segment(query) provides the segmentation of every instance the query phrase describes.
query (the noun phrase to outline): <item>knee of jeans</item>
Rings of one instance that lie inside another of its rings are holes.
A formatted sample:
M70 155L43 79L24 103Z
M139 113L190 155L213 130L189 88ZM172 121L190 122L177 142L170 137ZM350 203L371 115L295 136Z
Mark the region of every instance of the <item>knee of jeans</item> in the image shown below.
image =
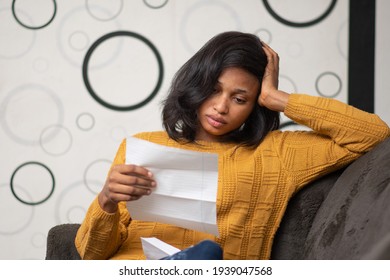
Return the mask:
M213 241L209 240L204 240L197 244L205 250L218 252L222 252L222 250L221 246L217 243Z
M202 244L202 246L207 246L215 248L221 248L219 244L214 241L210 240L204 240L200 242L197 244Z

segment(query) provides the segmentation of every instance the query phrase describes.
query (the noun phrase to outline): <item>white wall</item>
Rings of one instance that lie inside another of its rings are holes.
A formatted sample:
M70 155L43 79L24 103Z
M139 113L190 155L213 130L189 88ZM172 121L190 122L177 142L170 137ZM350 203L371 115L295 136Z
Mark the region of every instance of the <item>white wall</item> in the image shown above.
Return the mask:
M376 0L376 21L375 56L375 113L381 116L383 120L390 124L390 114L389 110L390 106L390 98L389 94L390 90L390 81L389 77L390 69L390 34L389 30L390 16L390 2L385 0Z
M78 223L82 221L87 207L100 189L120 141L125 137L140 131L161 129L159 103L165 95L173 74L192 54L212 36L222 31L238 30L257 34L277 51L281 58L280 87L287 91L322 95L346 101L348 89L348 1L340 0L328 16L318 24L302 28L296 28L282 24L268 13L262 0L139 0L135 1L115 0L56 0L15 0L15 17L12 12L12 1L0 0L0 249L0 259L44 259L47 233L52 226L62 223ZM143 36L155 47L163 61L163 73L151 48L136 36L115 36L102 42L96 47L89 60L88 77L95 92L104 101L115 106L131 106L144 100L155 88L159 75L163 75L162 84L153 100L139 109L127 111L111 110L95 101L86 89L82 74L82 66L88 50L98 38L119 30L130 31ZM282 18L299 23L311 21L324 13L332 0L269 1L271 6ZM389 88L388 79L383 78L388 69L389 62L379 66L378 78L383 87L376 86L381 95L375 106L384 119L390 120L390 114L387 109L390 98L383 93ZM378 53L388 58L389 37L385 42L378 45ZM387 22L389 17L381 14L380 22ZM382 0L378 6L390 6L386 1Z

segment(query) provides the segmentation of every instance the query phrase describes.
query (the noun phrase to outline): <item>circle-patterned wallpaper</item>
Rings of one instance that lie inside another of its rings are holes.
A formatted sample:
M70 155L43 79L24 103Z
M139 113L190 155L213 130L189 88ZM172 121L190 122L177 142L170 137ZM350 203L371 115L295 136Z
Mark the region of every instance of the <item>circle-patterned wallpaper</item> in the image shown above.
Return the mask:
M63 223L81 223L89 205L101 188L117 148L122 139L140 131L162 129L160 121L160 102L165 95L175 72L200 46L217 33L229 30L238 30L255 34L274 48L281 56L280 87L288 92L300 92L347 101L348 13L348 1L324 0L301 0L297 1L255 0L238 1L234 0L145 0L135 1L113 0L109 1L95 0L14 0L0 2L0 72L0 137L1 141L0 198L0 259L45 259L47 233L51 227ZM282 117L283 129L305 129Z

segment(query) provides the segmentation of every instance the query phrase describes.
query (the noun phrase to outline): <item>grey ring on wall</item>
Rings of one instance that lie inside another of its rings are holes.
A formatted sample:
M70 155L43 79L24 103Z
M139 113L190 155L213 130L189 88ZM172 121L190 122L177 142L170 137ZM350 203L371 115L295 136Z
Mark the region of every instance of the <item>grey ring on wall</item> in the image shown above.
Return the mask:
M337 46L341 56L346 60L348 61L348 49L344 50L341 44L342 31L343 33L344 29L347 29L347 21L345 21L340 27L340 28L338 32L337 41Z
M88 180L87 177L89 170L95 163L101 162L108 163L109 166L111 166L112 162L106 159L99 159L92 161L86 168L83 175L83 181L86 187L91 193L95 195L98 194L99 191L94 191L92 187L89 184L89 182L93 182L98 184L103 186L104 182L100 182L96 180ZM107 171L108 173L108 168Z
M117 12L113 15L107 18L100 18L93 14L90 9L88 2L88 0L86 0L86 9L89 14L94 18L100 21L109 21L115 19L121 12L123 8L123 0L119 0L120 2L120 6Z
M165 6L168 2L168 0L165 0L162 4L154 6L150 4L149 4L147 0L143 0L144 4L150 8L155 9L159 9Z
M191 45L188 41L186 35L189 33L184 29L186 29L187 23L190 17L190 14L197 10L198 9L203 6L209 6L213 4L219 6L224 9L228 11L233 19L236 21L237 25L237 30L241 30L241 25L240 18L238 14L232 7L225 3L221 1L211 0L207 1L204 1L196 3L187 11L186 12L183 17L184 19L182 23L180 25L181 37L184 44L184 45L190 53L194 53L196 51Z
M11 55L1 54L0 52L0 58L11 59L15 59L19 58L23 56L31 50L35 42L36 38L36 32L28 32L31 37L31 41L27 44L25 44L26 47L27 48L18 53ZM9 11L8 9L2 8L4 9L0 9L0 12L4 12L3 11L8 13ZM26 32L27 34L27 31Z
M49 67L49 63L47 59L42 57L37 57L33 62L33 69L34 69L36 73L43 73L47 71Z
M268 29L261 28L257 29L254 33L258 38L259 36L259 39L267 44L270 44L272 40L272 34ZM263 32L267 34L268 36L268 38L266 39L258 33L260 33Z
M73 49L77 51L81 51L85 49L89 44L89 40L88 35L86 32L82 31L75 31L69 36L68 41L69 46ZM86 39L86 43L85 46L79 47L76 46L72 44L72 39L73 37L78 35L79 34L83 35Z
M83 79L86 87L91 96L100 104L105 107L112 110L119 111L129 111L134 110L140 108L144 106L152 100L157 94L161 86L164 72L162 59L157 49L148 39L141 35L137 33L128 31L115 31L107 34L101 37L92 44L86 55L84 60L82 69ZM158 63L159 73L158 79L155 87L148 97L140 102L133 105L127 106L119 106L111 104L98 96L92 87L89 80L88 73L88 67L89 61L93 53L98 46L105 41L114 37L118 37L119 36L127 36L135 38L146 44L150 48L154 54Z
M46 246L46 235L44 233L40 232L35 232L31 237L31 243L33 247L38 248L42 248ZM36 242L39 241L40 238L40 242Z
M82 211L85 217L86 210L85 208L81 206L76 205L71 207L67 210L66 214L67 222L70 223L76 223L80 221L76 221L72 220L71 215L71 211L75 209L82 210Z
M82 61L79 57L75 58L71 57L75 53L69 53L66 49L68 44L72 51L75 51L74 47L70 45L70 37L74 35L77 32L86 34L88 42L89 43L89 34L82 29L78 29L69 34L65 33L67 22L74 23L74 18L79 14L85 15L85 6L80 6L71 10L64 15L61 20L59 24L58 32L56 32L57 38L57 42L58 48L63 56L70 64L78 69L82 66ZM117 57L123 45L119 42L115 51L107 60L97 65L91 66L90 69L99 69L105 66L110 64ZM115 30L122 29L118 20L110 21L113 26L108 27ZM108 11L101 7L95 7L94 5L93 9L100 9L103 13L108 13ZM88 31L88 26L81 26ZM81 53L80 50L77 50L77 55ZM109 24L106 21L104 24L105 25ZM66 39L61 39L64 37L69 37Z
M321 96L329 98L333 98L337 96L341 91L342 87L342 81L340 77L336 74L332 72L324 72L318 76L316 80L315 85L316 90ZM330 95L324 94L319 87L319 82L322 77L326 76L328 75L334 77L335 77L338 82L339 85L337 91L334 93Z
M54 191L55 187L55 180L54 176L52 172L47 166L42 163L34 161L30 161L24 163L17 167L13 173L12 174L10 181L10 185L11 191L15 198L24 204L35 206L34 205L42 204L50 198ZM52 181L52 185L51 189L49 193L46 197L41 200L36 202L32 202L26 201L20 198L16 193L14 187L14 179L16 174L19 170L28 165L37 165L42 167L48 172L50 176Z
M72 135L70 131L65 127L61 125L51 125L47 127L41 132L40 139L40 145L43 151L44 151L48 154L54 156L58 156L66 154L70 149L72 145L73 141ZM53 128L59 128L65 131L68 135L70 140L69 139L69 143L67 146L63 151L59 152L52 152L47 149L44 144L45 144L43 138L44 138L43 135L49 130Z
M12 5L12 13L16 21L22 26L28 29L36 30L37 29L41 29L47 26L54 20L57 10L57 5L55 0L52 0L54 5L54 11L52 16L47 23L44 24L40 26L29 26L25 24L21 21L19 19L16 14L15 6L16 0L13 0Z
M268 0L263 0L265 7L271 16L281 23L286 25L288 26L300 28L304 27L308 27L316 24L322 21L323 20L331 13L335 6L337 2L337 0L332 0L332 1L329 6L322 15L310 21L299 23L301 22L294 22L286 19L282 17L274 11L270 5Z
M30 214L28 218L25 223L19 224L19 228L12 230L4 231L0 226L0 235L12 235L21 232L29 226L32 221L34 214L35 208L33 207L29 207ZM0 187L9 187L9 184L2 184ZM27 191L26 193L28 197L30 195ZM32 199L31 197L28 198Z
M293 89L293 92L296 93L298 92L298 88L296 84L293 79L288 76L281 74L279 74L279 85L282 79L283 79L288 81L291 85Z
M88 131L92 129L94 127L95 123L95 119L93 115L87 112L82 112L84 113L79 114L76 119L76 124L79 129L84 131ZM91 124L88 126L83 127L80 123L80 119L84 116L90 117L91 120Z
M85 211L84 205L79 205L77 202L75 205L71 206L65 206L66 210L61 209L64 204L65 197L70 193L73 191L77 192L77 194L80 194L80 188L83 189L83 181L78 181L66 186L58 195L55 204L54 216L57 224L68 223L72 221L69 221L69 211L73 208L77 208L84 209ZM73 198L72 200L72 204L74 202ZM63 214L63 217L61 217L61 214Z
M34 145L39 144L39 138L35 141L22 138L17 135L12 130L10 125L8 125L5 115L9 104L13 98L17 97L20 92L24 90L37 89L46 94L50 97L55 104L58 110L58 118L54 123L59 125L63 123L64 116L64 112L63 105L61 101L56 94L49 89L39 84L24 84L10 91L8 95L0 105L0 124L3 128L6 133L16 142L26 145ZM50 138L56 135L50 135L49 139Z

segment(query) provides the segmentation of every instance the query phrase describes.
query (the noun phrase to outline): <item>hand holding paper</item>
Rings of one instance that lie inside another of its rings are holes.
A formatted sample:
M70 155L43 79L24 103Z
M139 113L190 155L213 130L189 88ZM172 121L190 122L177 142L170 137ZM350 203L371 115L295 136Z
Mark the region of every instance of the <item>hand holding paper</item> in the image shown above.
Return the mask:
M189 229L210 233L219 236L216 221L216 199L218 180L218 156L215 154L190 151L158 145L150 142L131 137L127 139L126 148L126 162L144 167L152 172L157 183L156 190L149 196L144 196L140 200L128 202L127 207L133 219L158 222L170 224Z

